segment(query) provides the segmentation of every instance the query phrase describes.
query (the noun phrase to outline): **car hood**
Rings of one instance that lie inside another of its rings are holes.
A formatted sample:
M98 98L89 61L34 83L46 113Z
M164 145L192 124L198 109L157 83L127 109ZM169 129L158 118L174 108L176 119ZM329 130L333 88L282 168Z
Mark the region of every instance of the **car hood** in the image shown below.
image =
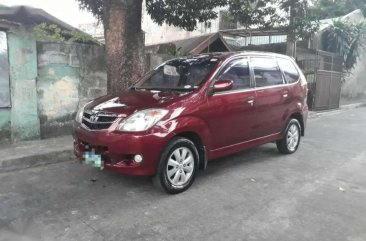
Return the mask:
M118 114L129 115L138 110L150 108L160 108L166 107L166 105L188 93L170 92L159 92L137 91L129 91L114 95L107 95L96 99L86 106L86 110L97 111L109 112Z

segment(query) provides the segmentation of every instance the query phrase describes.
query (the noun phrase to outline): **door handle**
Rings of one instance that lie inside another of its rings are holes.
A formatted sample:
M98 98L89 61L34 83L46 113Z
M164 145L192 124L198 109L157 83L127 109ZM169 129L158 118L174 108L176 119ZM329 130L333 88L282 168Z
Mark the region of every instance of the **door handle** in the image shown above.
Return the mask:
M249 103L252 107L254 104L254 97L250 96L252 97L248 97L248 101L247 99L248 105Z
M285 99L286 98L288 97L288 91L284 91L282 95Z

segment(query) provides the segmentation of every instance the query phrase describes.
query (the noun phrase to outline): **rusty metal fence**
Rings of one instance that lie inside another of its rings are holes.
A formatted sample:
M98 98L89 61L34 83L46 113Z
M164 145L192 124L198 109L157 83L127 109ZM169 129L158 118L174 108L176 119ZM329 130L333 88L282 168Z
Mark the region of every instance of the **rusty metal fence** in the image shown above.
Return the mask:
M318 50L298 49L297 61L307 78L309 91L308 100L308 105L311 110L326 110L339 108L341 88L342 84L342 58L332 53Z

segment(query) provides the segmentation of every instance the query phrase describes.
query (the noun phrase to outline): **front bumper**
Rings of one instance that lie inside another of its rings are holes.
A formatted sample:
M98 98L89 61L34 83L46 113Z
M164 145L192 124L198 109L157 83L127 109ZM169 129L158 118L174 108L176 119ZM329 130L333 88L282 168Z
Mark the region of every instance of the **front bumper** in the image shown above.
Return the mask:
M163 133L148 133L140 134L130 133L112 132L107 130L97 131L87 130L78 123L74 123L73 133L74 141L74 154L82 161L85 150L93 150L96 154L100 154L104 163L104 167L107 169L129 175L153 175L156 173L157 165L160 159L161 152L166 144L166 135ZM136 163L132 158L137 154L143 155L143 161L140 163Z

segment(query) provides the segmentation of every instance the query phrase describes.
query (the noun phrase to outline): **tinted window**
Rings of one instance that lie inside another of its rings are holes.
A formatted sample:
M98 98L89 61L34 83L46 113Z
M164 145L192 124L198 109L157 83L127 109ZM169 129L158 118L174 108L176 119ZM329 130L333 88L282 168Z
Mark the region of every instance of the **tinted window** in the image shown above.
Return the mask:
M211 58L207 56L203 57L191 58L186 58L171 60L160 66L156 69L144 80L136 85L137 88L148 89L167 89L171 88L176 89L191 89L199 86L216 64L217 64L218 60L217 58Z
M10 107L10 98L9 77L9 72L8 57L7 42L6 33L1 31L0 32L0 107Z
M224 71L220 76L219 79L226 80L232 80L233 82L233 90L236 90L250 88L250 73L247 59L239 59L231 62L227 65Z
M262 87L283 84L283 79L282 74L275 59L266 58L260 57L253 57L255 58L251 58L251 64L253 68L255 77L256 87Z
M299 73L296 68L294 64L289 60L287 59L283 59L279 58L278 61L278 63L284 74L286 79L287 83L293 83L299 80Z

